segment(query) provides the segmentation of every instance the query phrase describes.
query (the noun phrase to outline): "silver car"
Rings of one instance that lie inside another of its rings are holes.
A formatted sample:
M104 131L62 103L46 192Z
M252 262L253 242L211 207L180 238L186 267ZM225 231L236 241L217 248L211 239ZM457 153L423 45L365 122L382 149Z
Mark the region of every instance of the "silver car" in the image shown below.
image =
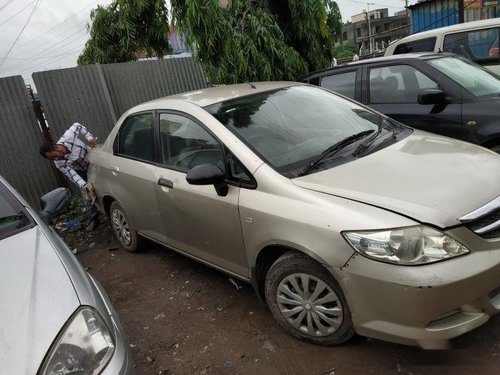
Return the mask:
M482 325L500 309L500 155L475 145L408 128L366 107L320 88L297 83L261 82L206 89L144 103L124 113L100 149L92 151L90 173L102 210L109 215L118 239L129 251L137 251L145 237L252 284L283 328L296 337L315 344L332 345L346 341L355 334L428 348L440 348L450 339Z
M123 329L104 290L83 268L61 239L9 184L0 175L0 301L0 373L5 374L31 374L48 375L77 374L94 375L99 374L120 375L133 374L134 370ZM55 212L66 198L67 189L59 188L41 198L44 207L43 218Z

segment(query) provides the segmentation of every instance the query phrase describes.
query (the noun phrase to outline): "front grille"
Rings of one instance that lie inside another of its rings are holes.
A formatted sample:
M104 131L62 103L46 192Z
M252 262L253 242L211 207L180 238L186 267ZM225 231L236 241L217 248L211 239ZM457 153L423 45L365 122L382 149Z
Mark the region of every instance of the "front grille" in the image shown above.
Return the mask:
M486 239L491 239L500 238L500 197L499 197L481 208L459 219L465 224L465 226L480 236Z

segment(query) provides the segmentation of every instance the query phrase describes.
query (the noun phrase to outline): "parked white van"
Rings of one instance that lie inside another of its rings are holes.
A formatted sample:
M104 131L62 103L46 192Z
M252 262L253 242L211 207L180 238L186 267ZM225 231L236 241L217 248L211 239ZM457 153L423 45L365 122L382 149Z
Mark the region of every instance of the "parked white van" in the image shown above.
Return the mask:
M389 45L384 55L392 55L413 52L423 52L432 51L453 52L464 56L487 68L500 75L499 32L500 34L500 18L468 22L451 26L435 29L414 34L396 41Z

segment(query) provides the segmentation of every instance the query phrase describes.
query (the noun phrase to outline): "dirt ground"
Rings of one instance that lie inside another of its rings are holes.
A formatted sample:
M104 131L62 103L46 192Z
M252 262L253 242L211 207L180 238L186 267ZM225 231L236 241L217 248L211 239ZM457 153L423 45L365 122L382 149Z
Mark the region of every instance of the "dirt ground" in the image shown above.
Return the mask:
M102 283L109 295L128 335L130 348L138 375L163 374L250 374L268 375L309 374L316 375L371 374L500 374L500 316L495 317L482 327L455 340L454 349L443 351L430 351L358 337L339 347L320 347L304 343L287 335L275 322L266 306L260 303L250 285L236 283L229 276L152 243L141 253L130 253L119 247L114 238L108 222L104 221L98 229L90 234L80 230L65 230L61 234L89 273Z

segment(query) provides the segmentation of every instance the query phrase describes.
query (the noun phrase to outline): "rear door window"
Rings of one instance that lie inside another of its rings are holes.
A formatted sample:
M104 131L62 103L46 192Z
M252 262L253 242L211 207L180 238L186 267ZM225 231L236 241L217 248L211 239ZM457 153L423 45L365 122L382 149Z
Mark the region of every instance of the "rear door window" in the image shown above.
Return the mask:
M394 51L394 54L401 54L417 52L427 52L434 51L436 41L436 37L427 38L404 43L397 45Z
M321 82L321 87L325 88L346 96L350 98L355 99L355 89L356 75L356 71L352 71L348 72L345 72L322 77Z
M125 120L119 131L117 139L117 143L115 143L115 153L141 160L154 162L154 148L153 125L153 117L152 113L143 113L129 117Z

